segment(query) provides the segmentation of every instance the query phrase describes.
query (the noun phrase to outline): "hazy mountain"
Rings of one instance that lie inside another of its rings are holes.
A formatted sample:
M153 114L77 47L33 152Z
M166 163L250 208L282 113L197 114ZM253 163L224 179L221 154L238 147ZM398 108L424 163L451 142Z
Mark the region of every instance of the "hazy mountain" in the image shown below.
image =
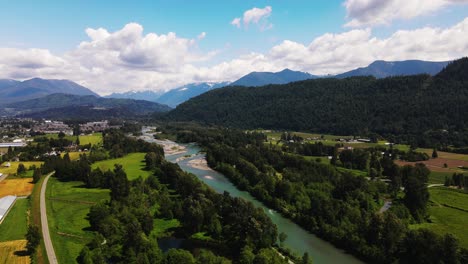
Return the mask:
M95 93L85 87L68 80L51 80L36 78L26 80L21 82L12 80L2 80L0 83L0 104L23 101L31 99L38 98L48 95L58 93L81 95L90 95L99 96Z
M159 103L168 105L174 107L188 100L193 97L197 96L213 89L214 89L226 86L230 83L228 82L205 82L203 83L194 83L185 85L171 90L161 95L157 100Z
M103 96L106 98L120 98L127 99L144 100L148 101L157 102L157 100L164 92L155 91L151 91L147 90L149 91L132 91L121 93L113 93L107 96Z
M419 74L427 74L434 75L440 72L449 62L435 62L415 60L399 61L395 61L391 62L379 60L370 64L369 66L349 71L335 76L337 78L342 78L356 76L373 76L377 78L382 78L392 76L403 76Z
M61 110L66 110L66 113L72 113L74 108L83 112L84 108L88 112L92 110L99 111L102 113L106 112L110 113L114 110L119 113L125 113L122 117L128 116L143 115L148 113L169 111L171 108L166 105L158 104L158 103L141 100L125 99L107 98L97 97L93 95L85 95L85 96L65 94L53 94L44 97L8 104L3 111L3 115L17 115L38 117L42 113L48 113L44 118L48 118L55 113L56 117L66 118L65 112ZM82 118L87 118L89 117L83 114ZM76 112L73 116L79 116Z
M242 77L236 81L230 84L230 86L261 86L269 84L284 84L296 81L298 81L317 78L318 77L305 72L293 71L288 69L284 69L283 71L272 73L274 72L253 72L246 75Z
M0 89L1 89L15 85L21 82L15 80L9 79L0 79Z

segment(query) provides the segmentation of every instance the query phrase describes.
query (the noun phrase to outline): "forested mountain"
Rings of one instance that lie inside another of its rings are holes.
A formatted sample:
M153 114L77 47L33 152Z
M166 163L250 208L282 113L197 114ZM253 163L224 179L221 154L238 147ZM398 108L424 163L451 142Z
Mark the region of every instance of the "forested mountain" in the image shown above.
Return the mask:
M21 82L12 80L0 80L0 104L3 104L28 100L30 99L39 98L50 94L61 93L79 95L90 95L99 96L95 93L85 87L68 80L50 80L38 78L35 78L27 80Z
M355 76L373 76L377 78L383 78L393 76L403 76L421 74L425 74L434 75L440 72L449 62L435 62L415 60L399 61L385 61L379 60L370 64L369 66L349 71L335 76L337 78L343 78Z
M114 98L125 99L144 100L153 102L157 102L157 100L163 93L164 92L152 91L147 90L149 91L133 91L121 93L113 93L107 96L103 96L106 98Z
M178 88L173 89L161 95L156 101L159 103L168 105L174 107L194 97L204 93L211 90L226 86L230 83L228 82L205 82L201 83L194 83L185 85Z
M420 75L379 79L372 77L356 77L341 79L332 78L309 80L281 85L270 85L256 88L230 87L214 90L192 99L180 105L168 114L167 118L180 121L196 121L233 127L248 128L282 129L331 133L342 135L352 134L357 135L376 133L394 140L420 145L432 145L435 137L440 144L468 145L468 132L466 128L468 121L468 83L466 79L468 68L468 58L464 58L450 64L436 76Z
M284 69L283 71L272 73L274 72L254 72L247 74L231 84L231 86L261 86L271 84L284 84L296 81L300 81L304 80L317 78L318 77L305 72L295 71L288 69Z
M122 117L148 114L154 112L162 112L169 111L171 108L167 106L152 102L141 100L124 99L104 98L91 95L84 96L65 94L54 94L35 99L9 104L3 109L2 114L27 116L28 117L57 118L73 118L81 116L84 118L88 118L92 116L99 116Z

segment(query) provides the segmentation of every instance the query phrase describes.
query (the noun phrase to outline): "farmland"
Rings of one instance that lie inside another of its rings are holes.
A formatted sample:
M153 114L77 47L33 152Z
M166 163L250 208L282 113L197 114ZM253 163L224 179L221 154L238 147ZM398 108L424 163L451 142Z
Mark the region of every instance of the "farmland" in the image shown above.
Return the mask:
M88 145L86 144L96 145L102 143L102 133L93 133L95 134L84 135L80 135L79 137L80 145ZM64 138L73 142L77 141L76 140L76 136L74 136L66 135ZM58 134L46 134L48 135L44 135L48 138L52 138L56 139L58 138ZM37 136L40 137L45 137L43 136Z
M89 189L81 187L83 182L60 182L55 178L51 178L48 183L46 194L46 198L48 219L52 241L56 252L59 263L74 263L76 258L84 245L90 241L94 233L86 230L90 223L86 220L86 216L91 206L95 203L109 198L109 191L102 189Z
M80 155L85 155L83 154L89 155L89 152L66 152L69 154L70 160L74 161L79 159L80 157ZM67 153L62 153L61 156L62 157Z
M97 162L92 165L92 169L99 168L104 171L109 170L113 170L115 164L121 164L126 173L129 180L133 180L138 178L140 176L146 179L152 172L145 170L144 156L147 154L143 153L131 153L121 158L113 159L106 160Z
M80 145L88 145L86 144L96 145L101 144L103 139L102 137L102 133L93 133L95 134L85 135L80 135L79 137Z
M27 170L32 166L40 167L41 166L43 162L39 161L24 161L16 162L18 161L14 161L12 162L4 162L0 167L0 173L11 175L16 174L19 164L23 164ZM6 167L6 163L10 163L10 167ZM32 172L31 175L32 177Z
M30 195L34 186L33 182L32 184L30 178L26 178L22 179L7 179L0 182L0 197L7 196L7 195L26 196Z
M432 188L429 190L431 203L429 210L431 223L425 223L411 226L411 228L419 228L424 227L442 235L446 233L450 233L456 236L463 247L468 248L468 234L466 231L466 223L468 223L468 194L461 191L447 188Z
M9 263L16 264L27 264L31 263L30 258L29 256L25 254L25 248L27 241L23 239L19 240L3 242L0 242L0 263L11 264Z
M29 199L17 199L13 207L8 214L0 226L0 241L9 241L14 240L23 239L27 231L27 226L29 206Z

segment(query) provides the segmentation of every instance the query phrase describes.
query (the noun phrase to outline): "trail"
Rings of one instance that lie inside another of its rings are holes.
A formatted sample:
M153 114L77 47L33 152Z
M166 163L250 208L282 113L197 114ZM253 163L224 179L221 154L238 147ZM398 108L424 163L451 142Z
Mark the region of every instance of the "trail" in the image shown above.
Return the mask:
M47 216L46 209L45 195L46 191L47 183L49 179L54 173L55 172L53 172L48 175L47 175L42 184L40 196L40 210L41 214L42 232L45 246L47 254L49 261L50 264L58 264L55 252L52 243L50 236Z

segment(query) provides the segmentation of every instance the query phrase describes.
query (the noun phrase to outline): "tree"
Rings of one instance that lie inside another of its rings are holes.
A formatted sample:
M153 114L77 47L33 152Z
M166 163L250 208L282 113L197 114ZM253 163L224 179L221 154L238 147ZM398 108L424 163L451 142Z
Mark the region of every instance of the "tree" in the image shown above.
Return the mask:
M280 246L282 247L284 242L287 238L287 234L283 232L282 231L279 235Z
M404 166L402 170L403 180L403 184L405 188L405 193L404 202L410 211L413 216L417 221L421 221L426 215L427 204L429 200L429 193L426 185L430 171L426 167L424 164L419 163L414 167L408 166Z
M170 249L165 255L163 263L166 264L180 264L184 263L189 264L195 264L195 260L192 254L189 252L185 250L179 249Z
M17 171L17 175L20 175L26 172L26 169L23 163L20 163L18 166Z
M80 145L80 140L78 135L76 138L76 142L75 140L76 145Z
M301 260L301 264L311 264L312 262L309 257L308 253L306 252L305 252L302 257Z
M27 241L26 249L30 255L34 254L38 245L39 245L41 237L38 226L29 224L27 233L25 237Z
M65 137L65 133L61 131L58 135L59 140L60 139L63 139Z
M432 158L437 158L438 156L437 150L438 149L434 148L432 154Z
M35 170L34 168L33 179L33 183L37 183L40 179L42 176L42 174L41 169L37 168Z

